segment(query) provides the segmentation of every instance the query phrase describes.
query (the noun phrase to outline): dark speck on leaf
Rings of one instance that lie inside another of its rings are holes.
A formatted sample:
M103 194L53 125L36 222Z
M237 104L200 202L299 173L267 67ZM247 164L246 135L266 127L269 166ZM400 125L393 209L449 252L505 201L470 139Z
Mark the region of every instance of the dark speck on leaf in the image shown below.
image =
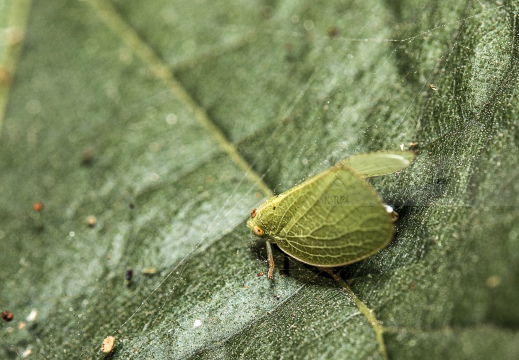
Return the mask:
M3 311L2 313L2 317L5 321L9 322L13 320L14 317L12 312L8 311Z
M92 166L94 162L94 156L92 151L91 150L87 150L83 152L81 158L81 165L84 166Z

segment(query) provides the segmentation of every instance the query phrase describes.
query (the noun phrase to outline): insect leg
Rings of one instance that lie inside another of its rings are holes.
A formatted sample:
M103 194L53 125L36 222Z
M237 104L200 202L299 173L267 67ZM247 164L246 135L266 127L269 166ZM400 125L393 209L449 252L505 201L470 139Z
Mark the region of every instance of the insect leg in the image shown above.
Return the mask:
M266 243L266 247L268 260L269 264L268 277L269 279L273 279L273 275L274 267L275 266L274 261L271 243L267 239Z

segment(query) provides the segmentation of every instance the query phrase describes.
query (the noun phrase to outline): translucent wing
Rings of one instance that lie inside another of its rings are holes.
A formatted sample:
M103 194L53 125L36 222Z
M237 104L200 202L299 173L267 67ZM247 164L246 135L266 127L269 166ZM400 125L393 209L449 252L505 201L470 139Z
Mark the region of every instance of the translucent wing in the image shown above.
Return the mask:
M356 171L360 175L365 178L389 174L405 168L411 164L415 157L414 153L410 151L381 151L375 152L354 155L340 161L337 165L350 167Z
M332 167L279 196L274 209L276 216L271 219L269 235L283 251L302 262L317 266L330 267L345 265L362 259L376 252L387 245L392 239L394 225L377 193L362 178L347 167Z

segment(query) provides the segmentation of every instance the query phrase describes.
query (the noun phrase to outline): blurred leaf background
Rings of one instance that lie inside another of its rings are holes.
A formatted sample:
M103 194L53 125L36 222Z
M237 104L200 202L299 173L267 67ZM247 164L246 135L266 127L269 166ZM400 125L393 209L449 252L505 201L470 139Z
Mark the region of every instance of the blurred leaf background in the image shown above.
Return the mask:
M398 174L373 180L373 185L400 213L395 240L383 251L340 272L358 298L374 312L384 332L383 343L390 359L517 359L519 355L519 254L518 109L519 22L517 4L512 1L229 1L28 1L4 0L0 2L0 106L0 309L14 312L13 322L1 322L0 358L104 358L99 349L106 335L118 337L112 358L130 359L213 358L385 358L372 326L337 281L276 252L278 271L288 262L289 274L276 271L274 283L256 274L267 269L264 243L252 237L244 224L251 210L273 191L279 193L351 154L418 143L420 152L413 166ZM127 269L135 273L130 283L124 282ZM41 211L32 210L38 200L44 205ZM38 316L26 319L34 308Z

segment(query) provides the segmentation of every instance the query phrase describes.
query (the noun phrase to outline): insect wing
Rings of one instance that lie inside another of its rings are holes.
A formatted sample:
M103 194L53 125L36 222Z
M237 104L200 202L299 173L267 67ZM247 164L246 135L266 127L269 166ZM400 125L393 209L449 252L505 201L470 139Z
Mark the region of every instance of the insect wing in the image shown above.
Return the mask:
M284 252L305 263L317 266L328 267L340 266L358 261L376 252L387 245L392 239L394 228L392 221L377 193L354 171L346 167L334 167L321 173L301 184L292 191L287 192L280 206L290 218L280 222L285 225L270 235Z
M362 154L354 155L340 161L338 165L352 168L360 175L365 178L389 174L403 169L410 165L415 158L415 154L410 151L380 151L378 152L374 152Z

